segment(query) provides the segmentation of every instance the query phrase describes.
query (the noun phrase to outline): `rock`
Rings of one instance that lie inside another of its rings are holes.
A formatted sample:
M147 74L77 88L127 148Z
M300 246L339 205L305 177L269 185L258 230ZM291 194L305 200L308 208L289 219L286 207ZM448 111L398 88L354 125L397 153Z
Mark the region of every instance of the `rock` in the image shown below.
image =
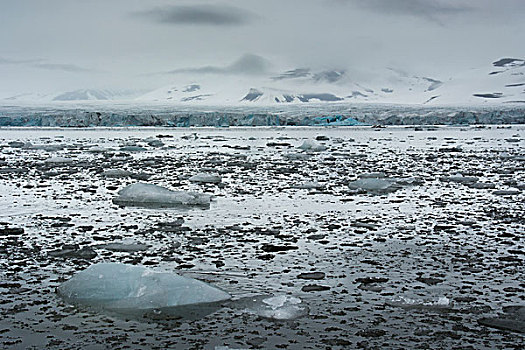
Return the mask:
M499 196L507 196L518 195L522 192L518 190L497 190L492 192L492 194Z
M7 227L3 228L0 228L0 236L18 236L24 234L24 229L22 228L12 228Z
M133 243L129 244L119 243L111 243L103 245L99 246L107 250L119 252L133 252L144 251L150 248L150 246L149 245Z
M261 246L261 250L268 253L273 252L282 252L287 251L299 249L298 248L297 246L279 246L271 244L264 244Z
M48 252L48 255L53 257L68 258L76 258L89 260L94 258L98 255L92 248L88 247L79 248L79 245L64 245L61 249Z
M328 286L320 285L305 285L307 286L303 286L301 290L304 292L311 292L322 291L326 291L332 289Z
M321 272L310 272L306 273L302 273L297 276L297 278L301 279L314 280L320 280L325 278L325 273Z

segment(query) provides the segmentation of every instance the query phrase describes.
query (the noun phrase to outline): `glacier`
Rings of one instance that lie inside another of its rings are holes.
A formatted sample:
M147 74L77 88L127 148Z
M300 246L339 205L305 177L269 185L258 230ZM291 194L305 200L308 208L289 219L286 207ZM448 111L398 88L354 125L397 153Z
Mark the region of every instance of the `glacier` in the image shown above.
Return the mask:
M371 125L445 125L488 124L525 124L525 107L514 106L484 107L427 107L403 105L356 105L335 103L328 105L300 105L256 107L247 106L239 107L165 106L167 105L154 106L130 105L126 106L92 105L74 105L38 107L32 106L0 106L0 126L33 127L118 127L141 126L172 127L196 127L211 126L215 127L246 126L348 126Z

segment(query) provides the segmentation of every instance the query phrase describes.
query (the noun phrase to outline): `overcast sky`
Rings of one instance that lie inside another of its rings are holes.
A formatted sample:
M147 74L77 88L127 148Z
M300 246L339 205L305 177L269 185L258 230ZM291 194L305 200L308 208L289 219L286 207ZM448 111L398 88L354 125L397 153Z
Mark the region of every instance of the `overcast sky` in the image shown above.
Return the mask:
M272 74L295 68L330 69L344 69L357 74L383 67L390 67L444 79L458 71L488 65L500 57L525 57L525 0L219 0L215 1L191 0L0 0L0 97L26 92L71 90L81 88L156 88L175 81L177 74Z

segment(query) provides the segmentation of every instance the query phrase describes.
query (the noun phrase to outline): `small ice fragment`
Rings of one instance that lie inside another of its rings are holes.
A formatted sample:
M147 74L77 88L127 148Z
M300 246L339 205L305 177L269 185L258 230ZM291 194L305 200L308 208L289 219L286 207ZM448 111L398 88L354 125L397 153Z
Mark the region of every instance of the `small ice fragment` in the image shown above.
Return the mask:
M301 184L293 186L294 187L298 189L320 189L324 188L324 185L321 184L316 181L308 181Z
M298 147L298 148L309 151L318 152L324 151L328 148L325 146L320 144L313 140L305 140L302 145Z
M120 169L108 169L103 172L102 175L107 178L122 178L131 176L132 174L131 172L126 170Z
M474 183L480 180L476 177L468 176L464 176L461 174L454 174L456 175L441 177L440 180L446 182L468 183Z
M222 178L218 175L211 174L207 173L199 173L189 178L189 181L193 182L202 183L214 183L216 184L221 182Z
M351 182L349 185L350 188L355 189L360 189L368 191L377 191L381 192L384 191L395 190L395 183L387 179L371 178L364 178Z
M242 300L236 302L238 306L243 307L245 311L266 318L276 320L292 320L307 315L309 311L308 307L304 305L300 299L295 297L284 295L277 295L272 297L264 296L259 296Z
M64 164L71 163L75 160L71 158L62 157L58 157L58 156L56 157L51 157L45 160L45 163L52 164Z

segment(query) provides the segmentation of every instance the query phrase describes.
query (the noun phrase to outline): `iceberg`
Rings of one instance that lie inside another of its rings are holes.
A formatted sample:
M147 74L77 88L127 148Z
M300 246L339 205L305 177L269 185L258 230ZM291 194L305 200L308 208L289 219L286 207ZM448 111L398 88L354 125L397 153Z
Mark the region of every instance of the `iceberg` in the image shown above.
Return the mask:
M118 196L113 199L113 203L120 205L137 206L158 206L162 207L181 206L209 206L211 199L210 195L193 192L181 191L173 191L163 187L151 184L137 183L128 186L118 192Z
M328 148L325 146L320 144L313 140L305 140L302 145L297 148L307 151L319 152L324 151Z
M159 313L170 308L195 306L197 309L199 304L209 304L222 302L231 298L229 294L204 282L172 273L154 271L141 266L137 266L118 263L100 263L91 266L75 275L57 288L58 294L68 302L125 313L140 312L152 312Z

